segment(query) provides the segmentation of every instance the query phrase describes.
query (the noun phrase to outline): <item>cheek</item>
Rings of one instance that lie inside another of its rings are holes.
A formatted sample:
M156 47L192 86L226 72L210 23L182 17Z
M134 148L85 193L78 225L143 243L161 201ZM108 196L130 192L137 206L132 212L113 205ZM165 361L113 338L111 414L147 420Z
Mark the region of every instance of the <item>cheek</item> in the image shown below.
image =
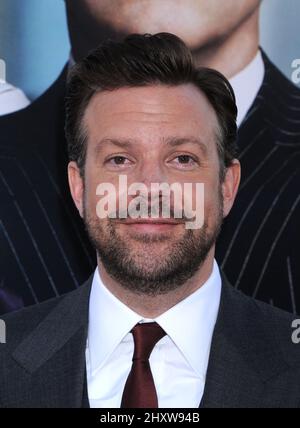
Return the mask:
M112 214L119 210L119 179L115 176L113 177L105 176L96 171L92 175L91 171L86 178L85 187L85 206L90 216L95 217L102 221L106 219L109 214ZM130 200L129 197L124 200Z
M95 206L99 199L99 197L97 194L97 188L101 183L105 183L111 181L103 173L103 169L99 167L91 157L88 152L85 165L85 178L84 182L85 186L85 200L87 205L91 206Z
M205 218L209 219L210 216L215 217L218 212L220 208L221 187L219 181L214 181L214 185L210 185L206 184L204 190L204 205L205 213L204 211Z
M99 196L97 196L96 191L97 191L97 187L100 181L95 173L91 172L91 168L89 168L87 164L85 170L84 191L84 202L85 208L88 213L93 216L96 211L96 205L99 199Z
M84 196L84 202L83 200L84 206L85 214L89 216L90 218L94 218L96 214L96 206L98 201L97 200L95 192L91 191L91 188L87 186L85 187Z

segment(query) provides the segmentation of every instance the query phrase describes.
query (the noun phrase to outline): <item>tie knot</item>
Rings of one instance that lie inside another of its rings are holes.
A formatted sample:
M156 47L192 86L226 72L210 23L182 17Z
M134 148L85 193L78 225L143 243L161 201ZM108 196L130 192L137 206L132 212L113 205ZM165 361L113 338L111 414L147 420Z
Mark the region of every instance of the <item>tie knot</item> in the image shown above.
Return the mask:
M160 339L166 335L165 331L155 322L145 323L137 324L131 331L133 335L134 341L134 350L133 361L138 359L144 361L148 360L153 349L156 344Z

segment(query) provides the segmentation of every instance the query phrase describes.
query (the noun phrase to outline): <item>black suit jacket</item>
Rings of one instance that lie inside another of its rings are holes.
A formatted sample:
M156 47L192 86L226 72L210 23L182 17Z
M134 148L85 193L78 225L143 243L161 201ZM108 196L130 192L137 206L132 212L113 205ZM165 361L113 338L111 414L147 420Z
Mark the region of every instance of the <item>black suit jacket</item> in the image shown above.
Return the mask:
M0 255L0 314L24 306L40 302L65 293L74 289L84 282L90 275L95 266L95 256L84 230L83 225L71 198L67 178L67 166L68 160L67 149L64 133L64 102L65 86L67 66L59 78L47 92L25 109L0 118Z
M67 182L67 150L63 131L64 123L64 98L66 74L66 67L60 77L46 93L27 108L16 113L0 118L0 314L50 298L75 288L87 278L95 267L95 258L83 229L80 218L71 200ZM300 92L264 57L266 72L262 87L246 119L240 128L238 141L242 166L242 178L241 187L233 209L225 223L218 241L217 258L232 284L249 294L292 312L300 312L300 264L299 247L300 214L299 210L300 128Z
M199 407L300 407L300 346L292 343L292 315L250 298L228 285L225 278L223 279L220 308L213 336L204 393ZM0 407L82 407L86 396L85 375L85 352L88 324L88 310L91 279L80 288L64 296L5 316L7 331L7 343L0 345Z
M300 254L299 250L300 234L300 90L291 84L263 54L266 72L263 83L254 103L239 130L238 139L239 156L242 170L242 177L238 195L232 210L224 223L217 244L217 259L231 284L240 289L249 295L295 313L300 313Z

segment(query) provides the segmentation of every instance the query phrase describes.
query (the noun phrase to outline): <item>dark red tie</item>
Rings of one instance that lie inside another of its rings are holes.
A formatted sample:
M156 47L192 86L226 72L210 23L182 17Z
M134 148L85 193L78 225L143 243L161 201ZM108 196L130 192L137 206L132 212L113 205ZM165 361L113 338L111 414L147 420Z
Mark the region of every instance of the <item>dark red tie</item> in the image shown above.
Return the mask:
M134 340L134 351L131 370L129 374L124 388L121 405L122 408L158 408L158 401L153 378L151 371L149 360L150 355L155 345L160 339L166 335L165 331L155 322L138 324L131 330Z

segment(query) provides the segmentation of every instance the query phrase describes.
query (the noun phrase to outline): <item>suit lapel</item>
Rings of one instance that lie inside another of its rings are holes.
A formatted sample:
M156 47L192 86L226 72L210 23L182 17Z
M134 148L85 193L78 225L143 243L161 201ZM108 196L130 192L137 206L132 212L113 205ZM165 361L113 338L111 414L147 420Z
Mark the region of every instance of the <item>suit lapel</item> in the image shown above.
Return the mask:
M85 368L85 353L88 325L88 315L89 297L92 279L91 277L85 284L75 291L67 295L58 304L35 329L16 349L13 354L13 358L25 371L25 379L28 386L28 376L30 376L29 383L31 387L27 388L27 393L24 399L24 407L81 407L82 403Z
M204 393L199 407L229 407L233 408L240 407L258 407L263 406L264 398L264 392L266 385L270 379L286 368L282 357L278 351L279 348L270 335L270 330L265 330L260 311L254 302L237 292L227 282L223 275L223 283L220 307L212 342Z
M88 391L87 380L86 371L85 369L84 378L83 392L82 399L82 408L90 408L89 400L88 395Z
M226 337L226 336L219 332L215 334L211 350L211 355L207 372L206 382L203 396L200 407L205 408L215 407L220 408L227 407L231 408L242 407L259 407L260 398L263 391L263 384L257 373L253 372L244 360L239 350L234 347Z

